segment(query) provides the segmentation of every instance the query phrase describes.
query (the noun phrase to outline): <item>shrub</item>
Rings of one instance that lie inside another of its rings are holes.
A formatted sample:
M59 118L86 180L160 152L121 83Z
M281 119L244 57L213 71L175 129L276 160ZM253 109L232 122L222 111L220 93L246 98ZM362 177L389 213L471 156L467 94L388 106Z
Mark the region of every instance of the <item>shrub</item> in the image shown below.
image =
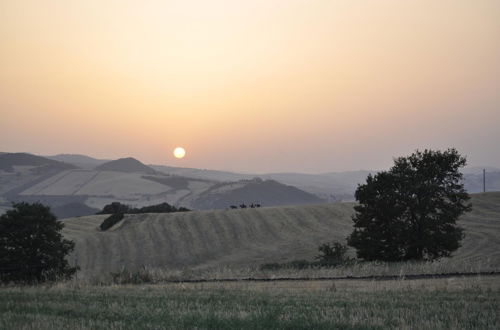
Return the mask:
M124 267L123 267L117 272L112 272L110 273L112 280L113 284L134 284L153 283L153 277L150 271L145 267L139 269L134 271L131 271Z
M325 243L319 246L318 250L322 253L314 259L317 259L319 264L325 266L331 266L340 265L352 260L345 255L348 249L347 245L336 242L330 243Z
M107 218L101 223L100 228L102 231L106 231L124 218L124 214L122 213L116 213L111 215Z

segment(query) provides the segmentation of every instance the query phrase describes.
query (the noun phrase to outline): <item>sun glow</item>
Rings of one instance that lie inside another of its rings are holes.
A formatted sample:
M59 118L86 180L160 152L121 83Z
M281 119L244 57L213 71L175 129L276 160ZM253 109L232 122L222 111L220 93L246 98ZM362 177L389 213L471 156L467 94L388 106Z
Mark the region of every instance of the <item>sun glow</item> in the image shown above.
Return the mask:
M177 147L177 149L176 147L173 153L176 158L180 159L184 158L186 153L185 149L181 147Z

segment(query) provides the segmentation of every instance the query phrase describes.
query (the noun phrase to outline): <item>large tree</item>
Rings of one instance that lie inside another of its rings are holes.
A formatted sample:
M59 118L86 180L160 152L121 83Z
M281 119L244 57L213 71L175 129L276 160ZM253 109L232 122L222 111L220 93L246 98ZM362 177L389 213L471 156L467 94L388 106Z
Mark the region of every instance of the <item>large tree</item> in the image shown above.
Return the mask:
M71 277L76 271L76 267L70 267L65 257L75 247L73 242L62 238L60 231L63 227L63 223L58 221L54 215L50 212L50 208L39 203L30 204L22 202L14 204L13 208L0 217L0 282L20 282L33 283Z
M358 257L367 260L400 261L407 260L432 260L448 256L460 246L460 242L464 235L463 230L456 223L459 216L470 210L469 197L464 188L460 168L466 165L466 160L454 149L449 149L443 152L428 150L418 151L407 157L401 157L394 160L394 166L388 171L380 172L373 176L369 175L365 184L359 185L355 193L359 205L355 206L354 229L348 240L348 244L356 249Z

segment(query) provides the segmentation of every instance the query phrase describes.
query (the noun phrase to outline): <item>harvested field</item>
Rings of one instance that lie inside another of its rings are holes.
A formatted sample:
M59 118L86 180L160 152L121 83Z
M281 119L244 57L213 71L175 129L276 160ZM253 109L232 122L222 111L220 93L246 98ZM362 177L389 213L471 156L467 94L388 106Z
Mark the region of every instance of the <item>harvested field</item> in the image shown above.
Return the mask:
M106 216L92 216L65 220L64 236L76 242L76 250L70 262L77 262L82 269L81 276L109 273L125 267L132 270L143 267L178 272L187 268L194 272L212 272L212 277L238 275L234 268L246 271L264 263L289 261L299 259L312 259L317 253L317 248L320 243L334 240L342 242L352 229L353 203L338 203L318 205L262 208L256 209L206 211L168 214L149 214L127 215L124 220L108 231L100 232L97 228ZM452 258L428 265L414 264L401 264L401 268L385 265L355 266L359 269L345 270L355 275L392 274L403 271L409 275L413 272L428 273L484 271L500 270L500 193L473 194L473 211L460 219L459 223L465 228L466 236L462 246ZM337 270L326 270L315 276L345 276ZM363 267L370 268L363 271Z
M186 284L115 286L96 287L61 284L54 287L4 288L0 291L0 328L5 329L200 329L495 329L499 326L500 292L497 281L479 277L478 278L375 282L371 281L317 282L280 283Z

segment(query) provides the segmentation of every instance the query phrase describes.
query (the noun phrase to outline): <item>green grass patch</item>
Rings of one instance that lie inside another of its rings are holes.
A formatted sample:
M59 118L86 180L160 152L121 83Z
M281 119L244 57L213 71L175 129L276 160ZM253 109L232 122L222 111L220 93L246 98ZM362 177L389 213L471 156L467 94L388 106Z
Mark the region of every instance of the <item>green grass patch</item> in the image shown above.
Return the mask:
M183 289L171 286L162 287L154 286L65 288L4 288L0 290L0 329L28 328L47 329L78 328L83 329L156 329L160 328L183 329L368 329L403 328L435 329L439 328L460 329L477 328L481 329L497 328L499 323L500 292L481 288L470 288L459 290L427 290L405 289L373 292L339 291L324 291L320 292L294 291L286 292L269 290L265 292L235 289Z

